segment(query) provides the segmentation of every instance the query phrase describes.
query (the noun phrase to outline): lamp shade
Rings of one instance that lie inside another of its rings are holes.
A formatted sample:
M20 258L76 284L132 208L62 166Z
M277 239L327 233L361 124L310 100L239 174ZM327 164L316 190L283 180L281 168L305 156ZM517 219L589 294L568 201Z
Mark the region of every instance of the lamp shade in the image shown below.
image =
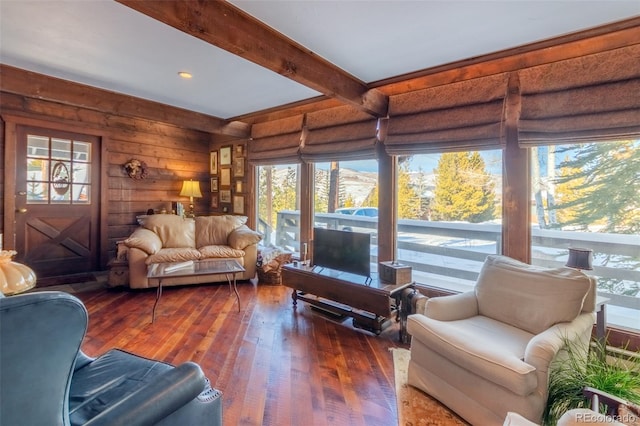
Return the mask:
M569 256L567 262L565 266L572 268L583 270L592 270L592 250L588 249L578 248L569 248Z
M190 181L184 181L181 191L179 195L182 196L199 198L203 196L200 189L200 185L199 181L188 180Z
M0 250L0 291L5 295L11 295L23 292L35 287L36 281L36 275L32 269L25 265L12 261L12 257L17 253L12 250Z

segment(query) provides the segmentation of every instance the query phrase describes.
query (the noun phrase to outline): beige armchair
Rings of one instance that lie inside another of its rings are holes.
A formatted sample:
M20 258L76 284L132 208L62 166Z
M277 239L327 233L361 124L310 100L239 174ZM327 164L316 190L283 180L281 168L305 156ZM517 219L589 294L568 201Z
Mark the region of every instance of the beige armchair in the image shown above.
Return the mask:
M408 369L408 383L436 398L473 425L502 425L509 410L515 412L534 422L540 423L546 401L549 374L554 360L568 340L580 346L588 344L595 319L595 281L580 271L567 268L549 269L532 266L504 256L487 256L473 291L449 296L428 299L423 312L409 316L407 326L411 339L411 358Z

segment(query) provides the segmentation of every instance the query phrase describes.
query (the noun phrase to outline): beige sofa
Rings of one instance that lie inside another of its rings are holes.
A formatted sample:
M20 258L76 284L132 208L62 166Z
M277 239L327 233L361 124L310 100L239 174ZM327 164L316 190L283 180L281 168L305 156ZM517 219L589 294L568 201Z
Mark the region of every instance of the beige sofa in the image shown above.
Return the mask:
M175 215L159 214L139 217L140 226L123 243L128 247L129 281L130 288L147 288L155 286L147 278L147 269L150 264L157 263L219 258L237 260L246 270L238 279L253 279L256 274L257 244L262 238L261 234L245 225L247 218L243 216L228 215L185 218ZM186 277L163 280L163 286L193 284L216 281L226 281L226 277L222 274L218 278Z
M407 330L411 335L411 358L408 369L408 382L439 400L470 423L476 425L501 425L509 411L516 412L533 422L540 423L547 398L548 379L554 360L562 354L562 349L569 340L580 346L588 344L595 319L595 281L580 271L567 268L549 269L535 267L504 256L489 256L483 266L473 291L450 296L431 298L427 301L423 313L408 316Z

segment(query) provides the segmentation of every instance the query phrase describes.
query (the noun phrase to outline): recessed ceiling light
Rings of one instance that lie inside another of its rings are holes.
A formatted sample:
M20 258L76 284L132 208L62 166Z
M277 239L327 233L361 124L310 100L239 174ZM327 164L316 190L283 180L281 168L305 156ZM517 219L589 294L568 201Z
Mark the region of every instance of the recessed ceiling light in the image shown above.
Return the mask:
M178 74L179 76L185 79L190 79L192 78L192 74L188 72L185 71L182 71L178 72Z

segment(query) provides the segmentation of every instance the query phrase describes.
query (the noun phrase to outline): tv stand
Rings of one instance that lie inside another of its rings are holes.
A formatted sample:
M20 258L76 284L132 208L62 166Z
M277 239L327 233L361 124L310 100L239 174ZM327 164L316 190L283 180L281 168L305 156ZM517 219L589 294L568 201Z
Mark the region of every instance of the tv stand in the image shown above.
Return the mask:
M360 328L378 334L387 326L393 313L400 315L401 294L403 289L413 287L413 282L396 285L381 281L377 278L365 277L324 268L316 270L312 266L287 264L282 267L282 284L293 289L291 296L295 307L298 299L304 301L317 308L335 315L342 315L352 318L354 327ZM405 332L401 328L400 337ZM400 321L401 325L407 321Z

